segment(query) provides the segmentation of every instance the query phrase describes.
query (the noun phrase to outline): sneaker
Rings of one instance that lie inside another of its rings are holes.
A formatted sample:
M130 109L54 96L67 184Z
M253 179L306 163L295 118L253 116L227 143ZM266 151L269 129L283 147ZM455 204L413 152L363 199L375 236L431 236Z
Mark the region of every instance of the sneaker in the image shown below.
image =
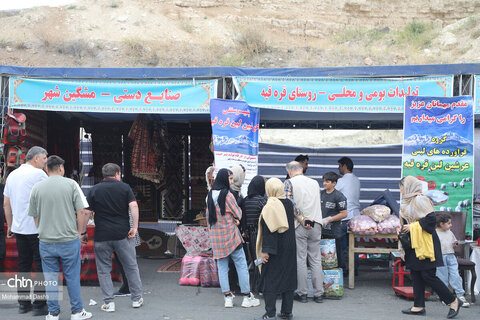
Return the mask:
M71 320L79 320L90 319L92 317L92 313L88 312L84 309L81 309L83 310L77 313L71 314Z
M470 303L468 302L464 296L462 296L458 298L459 300L463 302L463 303L462 307L466 308L470 307Z
M233 300L235 296L231 293L228 295L224 295L224 301L225 299L224 307L227 308L233 308L234 305Z
M105 303L101 306L101 310L107 312L114 312L115 310L115 304L112 300L112 302L108 303L109 304Z
M132 301L132 307L135 308L139 308L143 305L144 301L142 297L137 301Z
M131 296L131 293L130 292L126 293L119 291L118 291L114 293L114 297L118 297Z
M48 313L48 315L46 315L45 319L48 320L59 320L59 314L55 315Z
M261 305L259 299L256 299L252 293L248 293L250 294L248 296L244 296L244 298L241 306L245 308L254 307Z

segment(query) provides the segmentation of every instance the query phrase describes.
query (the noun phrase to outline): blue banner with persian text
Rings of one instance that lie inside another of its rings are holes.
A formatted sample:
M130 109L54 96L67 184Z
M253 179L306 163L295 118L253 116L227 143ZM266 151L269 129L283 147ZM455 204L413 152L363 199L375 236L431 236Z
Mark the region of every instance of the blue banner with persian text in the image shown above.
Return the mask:
M436 205L436 210L451 212L463 211L467 213L466 234L472 236L473 177L474 165L474 126L473 101L471 96L463 96L447 98L431 97L418 97L408 96L405 100L404 127L404 136L402 166L403 177L410 175L426 182L423 193L429 196Z
M217 90L217 80L185 81L137 81L85 80L41 79L10 77L9 88L9 107L15 109L21 109L57 111L92 112L125 113L200 113L209 114L210 99L216 98Z
M212 137L214 149L215 167L216 172L222 168L230 168L236 165L243 165L245 173L245 180L242 186L242 192L244 196L247 194L247 187L252 178L257 175L258 167L258 146L259 124L260 114L259 109L251 107L246 103L242 101L237 101L217 99L211 99L210 108L212 132Z
M246 101L249 105L260 108L280 109L291 111L322 112L362 112L385 113L404 113L404 96L428 96L451 97L453 93L453 76L433 76L414 78L397 78L388 79L374 78L305 78L283 77L256 77L246 76L244 77L233 77L234 83L239 94L237 99Z

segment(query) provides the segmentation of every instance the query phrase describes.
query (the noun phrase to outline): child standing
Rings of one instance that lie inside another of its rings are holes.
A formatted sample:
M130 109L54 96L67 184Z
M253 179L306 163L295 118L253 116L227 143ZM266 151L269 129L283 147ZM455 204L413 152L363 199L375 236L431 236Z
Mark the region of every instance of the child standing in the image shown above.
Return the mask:
M322 238L326 238L335 239L336 245L338 263L339 267L343 265L343 258L341 254L341 240L342 234L340 221L347 216L347 199L341 192L335 189L338 178L337 174L333 172L327 172L323 177L323 185L324 189L321 193L321 206L323 218L322 221Z
M464 292L462 284L462 280L459 274L457 260L454 254L454 249L458 244L456 237L450 229L452 226L451 215L442 211L441 213L436 213L436 231L440 240L444 267L437 267L436 273L437 277L441 279L448 288L449 283L459 300L463 301L463 307L469 307L470 305L466 300L464 296Z

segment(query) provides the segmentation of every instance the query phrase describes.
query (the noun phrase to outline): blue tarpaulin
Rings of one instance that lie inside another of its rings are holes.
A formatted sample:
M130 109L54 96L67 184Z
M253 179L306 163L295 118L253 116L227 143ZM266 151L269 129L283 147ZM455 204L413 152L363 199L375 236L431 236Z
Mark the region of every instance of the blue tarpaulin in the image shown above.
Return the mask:
M429 75L448 75L471 74L480 74L480 64L447 64L443 65L422 65L388 66L346 67L289 68L254 68L232 67L201 67L179 68L45 68L12 66L0 65L0 75L15 75L29 77L78 78L89 79L148 79L171 78L179 79L200 77L211 78L238 76L269 76L314 77L324 76L341 77L349 76L402 77L407 77Z

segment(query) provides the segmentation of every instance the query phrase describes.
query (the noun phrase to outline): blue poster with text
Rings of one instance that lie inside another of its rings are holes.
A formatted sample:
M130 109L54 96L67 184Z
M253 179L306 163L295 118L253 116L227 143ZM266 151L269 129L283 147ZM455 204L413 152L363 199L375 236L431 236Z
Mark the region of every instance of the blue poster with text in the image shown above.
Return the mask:
M216 151L224 151L240 153L251 155L258 155L259 109L248 106L247 102L216 99L212 99L210 105L211 120L214 149Z
M236 101L216 99L211 99L210 106L211 120L215 162L215 172L222 168L230 169L234 166L240 165L244 168L245 176L245 180L242 186L242 193L246 196L248 185L252 178L257 175L258 169L258 146L259 124L259 109L249 106L245 101Z

